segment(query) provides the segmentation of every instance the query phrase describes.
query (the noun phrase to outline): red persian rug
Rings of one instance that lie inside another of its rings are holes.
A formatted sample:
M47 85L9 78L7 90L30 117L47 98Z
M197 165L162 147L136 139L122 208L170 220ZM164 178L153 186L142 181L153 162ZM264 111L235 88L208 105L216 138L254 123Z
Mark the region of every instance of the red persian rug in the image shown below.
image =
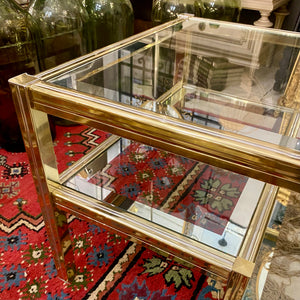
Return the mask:
M97 172L89 181L94 184L105 187L107 189L125 197L127 207L137 201L146 205L177 217L196 225L222 235L227 223L244 188L248 178L237 174L180 156L148 146L137 143L131 143L105 167Z
M78 219L73 216L69 216L69 220L78 273L73 283L67 283L58 278L37 198L27 155L23 153L9 153L0 148L0 299L6 300L25 299L75 299L144 300L148 299L159 300L187 300L222 299L225 288L224 283L206 275L197 268L191 268L180 261L170 260L160 254L128 241L113 233ZM55 147L58 158L60 172L99 143L107 138L107 134L100 131L82 126L57 127L57 135L55 143Z

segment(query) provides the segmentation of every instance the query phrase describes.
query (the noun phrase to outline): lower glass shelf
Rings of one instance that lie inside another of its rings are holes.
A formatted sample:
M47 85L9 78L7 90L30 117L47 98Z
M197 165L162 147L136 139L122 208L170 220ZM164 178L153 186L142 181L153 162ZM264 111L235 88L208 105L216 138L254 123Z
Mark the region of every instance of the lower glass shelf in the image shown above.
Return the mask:
M111 142L104 148L74 175L69 178L64 184L66 186L98 200L103 201L163 227L200 242L230 255L237 256L265 187L265 183L257 180L164 151L122 138L111 136Z

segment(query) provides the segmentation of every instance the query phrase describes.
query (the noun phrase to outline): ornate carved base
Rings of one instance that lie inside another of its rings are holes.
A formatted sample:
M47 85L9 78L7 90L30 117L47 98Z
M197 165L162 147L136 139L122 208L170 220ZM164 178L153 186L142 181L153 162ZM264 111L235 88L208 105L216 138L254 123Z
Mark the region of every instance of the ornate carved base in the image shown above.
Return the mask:
M271 13L271 11L264 10L260 10L261 18L254 22L255 27L256 26L263 27L272 27L273 25L273 24L269 19L269 17Z
M257 20L253 25L267 28L265 27L272 27L274 24L274 28L281 28L283 22L285 17L289 14L288 13L286 6L289 2L291 0L259 0L261 1L255 0L241 0L241 4L242 8L252 10L256 10L260 12L261 16L261 18ZM275 23L273 24L269 19L269 17L274 10L278 10L275 13Z

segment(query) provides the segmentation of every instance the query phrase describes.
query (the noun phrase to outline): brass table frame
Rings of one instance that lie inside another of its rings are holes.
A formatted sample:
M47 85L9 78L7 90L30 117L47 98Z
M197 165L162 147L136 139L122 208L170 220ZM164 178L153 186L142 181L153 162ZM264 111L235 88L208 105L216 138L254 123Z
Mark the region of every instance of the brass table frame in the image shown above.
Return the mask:
M222 135L213 129L192 126L188 127L182 122L164 116L163 123L156 113L126 106L120 103L74 91L45 82L49 77L72 69L84 62L92 60L112 50L137 40L145 34L143 33L115 44L36 76L23 74L10 80L12 91L27 152L29 157L43 215L59 276L65 280L72 280L76 274L67 223L60 220L66 220L66 213L70 213L106 228L115 230L128 238L166 251L170 254L181 258L227 281L227 290L225 299L240 299L253 270L255 258L264 235L278 189L273 184L300 191L300 172L294 171L299 169L300 154L296 151L288 151L275 145L270 148L269 144L264 142L256 143L251 139L226 132ZM60 176L57 171L56 162L47 114L63 118L134 140L178 154L252 177L267 182L237 258L226 254L154 224L108 204L83 195L64 186L63 182L80 167L92 160L95 155L104 149L102 145ZM147 30L147 33L154 33L166 25ZM174 24L181 21L175 20L169 23ZM259 170L256 165L262 166Z

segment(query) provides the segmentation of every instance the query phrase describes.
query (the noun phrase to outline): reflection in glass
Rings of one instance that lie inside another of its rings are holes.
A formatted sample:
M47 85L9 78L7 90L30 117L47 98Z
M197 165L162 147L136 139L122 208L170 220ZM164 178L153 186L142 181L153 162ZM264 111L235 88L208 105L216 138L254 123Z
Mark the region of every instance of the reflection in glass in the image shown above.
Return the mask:
M290 126L295 118L294 111L280 105L291 70L299 51L299 41L296 36L290 33L280 34L276 31L268 31L246 26L236 26L211 20L195 18L181 23L180 26L174 25L113 51L85 64L71 72L52 78L50 82L106 99L171 117L181 122L191 123L195 126L214 128L216 130L229 132L289 148L298 149L299 134L290 137ZM285 76L280 78L280 89L278 74L283 60L287 66ZM271 60L269 53L273 53Z
M102 201L107 202L131 213L196 240L207 244L231 254L235 255L238 251L264 185L263 183L235 173L218 168L126 139L112 137L113 141L110 146L85 167L80 170L76 175L65 183L69 187ZM249 193L249 189L256 192Z

